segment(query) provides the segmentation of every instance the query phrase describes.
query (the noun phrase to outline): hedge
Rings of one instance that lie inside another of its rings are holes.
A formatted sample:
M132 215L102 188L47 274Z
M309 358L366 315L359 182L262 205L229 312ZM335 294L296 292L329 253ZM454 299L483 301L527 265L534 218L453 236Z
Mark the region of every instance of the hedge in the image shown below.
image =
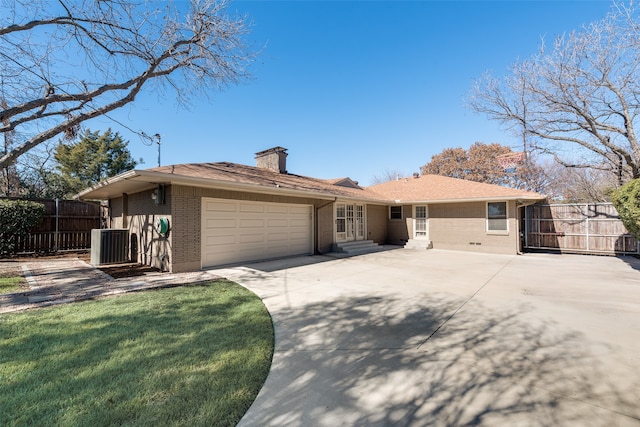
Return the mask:
M45 213L45 208L42 203L20 200L0 200L0 255L4 255L13 254L20 237L26 237L29 233L30 229L40 223Z
M640 238L640 179L636 179L631 181L612 193L611 198L614 205L623 223L629 232L637 238Z

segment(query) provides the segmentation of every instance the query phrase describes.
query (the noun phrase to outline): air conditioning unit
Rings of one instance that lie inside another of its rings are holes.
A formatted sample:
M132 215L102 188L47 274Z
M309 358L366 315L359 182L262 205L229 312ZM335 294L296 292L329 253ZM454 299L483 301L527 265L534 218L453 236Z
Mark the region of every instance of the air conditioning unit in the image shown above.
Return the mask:
M95 266L107 264L128 263L128 229L93 229L91 232L91 264Z

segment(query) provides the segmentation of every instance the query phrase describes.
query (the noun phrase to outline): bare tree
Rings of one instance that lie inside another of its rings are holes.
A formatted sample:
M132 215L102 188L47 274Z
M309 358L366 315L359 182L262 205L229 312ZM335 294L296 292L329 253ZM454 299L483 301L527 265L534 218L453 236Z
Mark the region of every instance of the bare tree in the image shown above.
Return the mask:
M0 168L0 196L16 196L19 188L19 179L15 165L7 165L7 166ZM0 154L1 156L8 152L13 145L14 132L5 132L3 135L3 145ZM4 109L8 108L5 99L0 99L0 108ZM8 120L4 120L4 124L8 124Z
M617 179L613 175L602 170L591 168L565 168L560 166L554 179L551 185L554 191L554 199L569 203L594 202L606 202L611 201L611 194L617 187Z
M374 175L371 179L371 185L381 184L385 182L397 180L405 176L405 174L398 169L390 169L386 168L382 173Z
M14 163L18 157L47 140L61 136L73 139L84 121L106 114L132 102L145 87L174 90L179 102L185 103L192 95L200 95L237 82L248 75L246 67L255 57L244 41L248 28L246 18L228 15L226 11L228 0L193 0L189 3L149 2L74 0L60 0L53 2L42 0L0 0L2 8L0 19L0 98L6 102L0 113L0 132L5 135L17 131L27 136L0 157L0 169Z
M635 130L640 107L640 25L638 7L615 2L606 17L569 34L557 37L548 52L543 44L538 54L526 60L514 63L505 79L498 79L488 74L478 80L472 88L469 98L471 108L501 122L521 135L529 146L525 148L552 155L561 164L568 167L600 169L620 176L620 181L640 177L640 147Z

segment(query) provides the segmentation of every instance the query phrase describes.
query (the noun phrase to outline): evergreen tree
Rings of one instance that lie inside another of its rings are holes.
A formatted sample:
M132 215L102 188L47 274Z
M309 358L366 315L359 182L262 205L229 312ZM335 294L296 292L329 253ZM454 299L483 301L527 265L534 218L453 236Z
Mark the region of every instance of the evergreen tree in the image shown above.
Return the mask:
M134 168L138 163L132 157L127 147L128 142L123 140L119 133L112 133L111 128L102 134L87 129L81 139L74 143L62 143L56 149L54 156L59 171L64 180L68 183L68 189L70 193L76 193L86 188L96 184L108 178Z

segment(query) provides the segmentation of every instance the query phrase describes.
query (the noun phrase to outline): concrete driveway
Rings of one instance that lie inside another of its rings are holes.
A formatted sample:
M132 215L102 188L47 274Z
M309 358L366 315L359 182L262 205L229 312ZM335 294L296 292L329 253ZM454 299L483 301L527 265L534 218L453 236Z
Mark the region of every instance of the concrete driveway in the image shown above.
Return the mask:
M505 256L433 250L417 252L399 249L350 258L304 257L211 271L244 285L260 296L272 315L276 332L276 345L271 371L254 404L239 424L243 426L387 426L458 426L462 425L511 426L640 426L640 259L547 254Z

